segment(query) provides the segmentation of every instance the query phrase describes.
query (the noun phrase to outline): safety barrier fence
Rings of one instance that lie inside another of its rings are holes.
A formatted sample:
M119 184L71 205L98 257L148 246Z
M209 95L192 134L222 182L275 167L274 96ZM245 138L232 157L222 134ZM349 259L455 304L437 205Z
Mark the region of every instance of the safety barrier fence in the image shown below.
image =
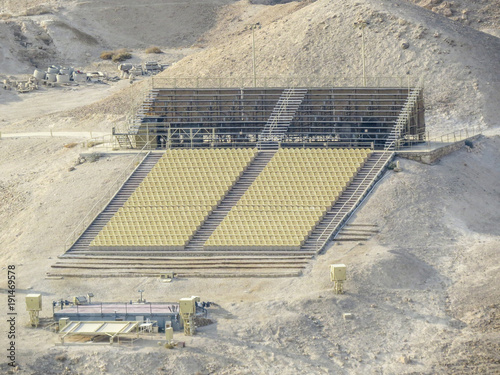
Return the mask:
M429 131L416 137L417 139L406 139L402 140L399 150L410 150L414 149L425 150L431 150L443 144L459 142L478 135L482 134L485 128L477 124L476 126L468 127L437 135L432 135ZM423 139L423 141L418 139Z
M305 87L312 88L335 87L399 87L413 87L418 84L422 84L422 80L413 76L407 75L403 76L386 76L369 77L323 76L275 76L257 77L254 85L254 77L152 77L151 89L186 88L232 88L236 87L243 88L249 88L253 87L264 88L282 88Z

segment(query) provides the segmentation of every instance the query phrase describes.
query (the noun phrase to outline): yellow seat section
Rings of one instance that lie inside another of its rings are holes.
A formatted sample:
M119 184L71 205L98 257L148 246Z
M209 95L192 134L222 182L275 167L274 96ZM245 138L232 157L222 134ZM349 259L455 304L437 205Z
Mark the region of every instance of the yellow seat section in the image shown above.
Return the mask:
M279 150L205 243L206 249L251 249L260 248L290 250L299 250L312 231L350 183L372 152L367 149L313 149L285 148Z
M202 149L168 150L152 169L125 203L91 242L90 247L112 248L117 247L158 247L168 249L182 249L240 176L256 155L256 149Z

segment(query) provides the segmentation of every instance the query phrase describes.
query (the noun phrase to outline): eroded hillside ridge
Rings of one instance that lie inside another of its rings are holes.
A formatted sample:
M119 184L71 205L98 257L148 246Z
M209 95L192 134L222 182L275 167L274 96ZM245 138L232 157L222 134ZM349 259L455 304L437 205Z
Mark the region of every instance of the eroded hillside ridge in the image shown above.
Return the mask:
M476 1L456 0L452 1L436 0L409 0L412 2L436 13L481 31L490 33L495 36L500 37L500 1L496 0L484 0Z
M403 1L393 1L381 2L368 0L355 2L339 0L335 1L320 0L309 4L292 3L270 7L250 8L242 2L227 7L221 18L218 35L210 34L213 46L197 54L186 57L161 75L167 77L178 76L227 77L252 76L252 33L249 26L258 22L259 26L255 31L256 59L257 75L264 76L282 75L289 76L316 77L318 84L326 84L336 76L361 76L361 32L353 27L353 23L362 19L371 23L365 30L367 75L379 77L411 75L414 80L422 77L425 87L428 121L430 127L443 132L475 124L490 124L497 118L498 108L491 100L491 92L497 89L500 78L500 39L480 32L438 15L430 11Z
M153 44L168 48L182 48L192 46L202 34L214 26L218 10L223 6L234 2L234 0L180 1L169 0L160 2L152 0L137 2L129 0L121 1L114 0L77 2L73 1L49 1L31 0L26 2L5 1L0 10L0 32L2 36L0 56L0 74L15 74L28 73L35 67L44 67L48 64L76 65L83 66L98 59L102 50L123 48L136 49L144 49Z

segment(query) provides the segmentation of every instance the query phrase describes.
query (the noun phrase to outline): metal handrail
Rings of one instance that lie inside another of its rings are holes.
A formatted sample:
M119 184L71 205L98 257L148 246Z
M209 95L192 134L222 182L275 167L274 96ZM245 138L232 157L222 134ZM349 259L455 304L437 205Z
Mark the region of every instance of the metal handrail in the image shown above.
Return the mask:
M469 128L464 128L447 133L430 138L426 141L431 142L438 142L436 141L445 142L444 139L446 136L446 142L455 142L463 140L482 133L482 128L479 124L471 128L469 134ZM450 141L450 136L452 136L454 140ZM464 137L462 137L462 132L464 133ZM458 138L457 136L458 133Z
M152 91L154 90L153 79L152 77L147 80L147 86L145 92L144 90L143 99L140 105L131 109L127 115L127 119L126 123L119 126L119 132L129 134L136 134L138 129L137 125L140 125L140 120L138 117L137 113L141 108L145 108L145 103L147 99L153 99L157 96L158 92Z
M463 128L446 133L431 137L430 132L417 134L416 137L417 139L421 139L425 135L425 141L420 140L416 140L406 139L404 141L405 144L404 149L413 149L417 147L422 150L430 150L432 147L431 143L436 142L445 143L456 142L464 140L481 134L484 129L481 125L476 125L472 127ZM421 146L425 142L427 146L427 148Z
M453 134L454 136L454 142L469 138L469 137L477 135L481 133L481 126L476 126L480 130L475 133L469 134L467 128L456 131L443 135L435 137L434 139L441 139L442 142L444 137ZM373 170L384 156L385 156L387 152L392 152L390 147L393 147L396 139L385 146L383 151L374 165L367 174L363 180L353 194L354 196L358 191L358 190L365 181L369 174L373 172ZM330 221L329 225L325 229L320 235L316 241L317 253L328 241L330 237L329 235L323 243L319 248L319 242L325 233L338 216L340 212L351 200L347 200L340 209L337 213ZM458 131L461 136L463 130L466 134L466 136L460 139L456 139L456 134ZM357 205L362 198L360 195L353 207L357 206ZM476 127L472 128L475 130Z
M129 171L150 144L152 140L151 140L141 149L127 166L125 169L115 181L102 196L92 207L89 211L76 226L64 242L64 251L69 250L85 231L88 227L98 216L106 206L102 207L102 201L109 202L118 192L117 187L123 185L141 164L151 151L147 150L147 152L140 163L138 163L129 173ZM88 219L92 217L92 221Z
M94 150L99 151L106 150L104 151L109 151L109 149L114 149L116 146L115 142L115 138L112 133L96 137L92 137L92 138L82 143L84 147L88 149L92 148Z
M389 136L394 135L394 141L390 143L392 144L390 148L394 148L396 145L399 149L399 142L397 142L401 137L401 132L405 125L409 123L411 115L414 110L421 91L423 87L423 77L420 77L419 81L413 89L413 91L411 91L410 83L408 78L408 96L406 101L397 119L394 127Z
M269 131L271 136L272 131L277 127L277 125L278 121L283 113L287 111L290 98L295 92L293 88L289 88L286 90L288 90L287 94L281 104L278 110L278 113L274 118L269 127L270 129Z
M395 142L401 138L401 132L404 127L410 121L411 113L413 112L416 103L420 94L420 89L421 88L417 87L410 93L397 119L394 127L390 134L391 135L395 134L395 138L393 146L399 146L399 144Z
M265 136L261 137L265 139L260 139L259 138L259 142L265 141L272 140L271 134L273 130L277 127L278 120L283 112L288 108L288 104L289 100L294 92L294 88L289 88L284 91L288 90L285 97L284 96L282 100L278 109L278 113L273 119L269 126L269 134L267 140ZM266 128L266 126L262 131L263 134ZM280 99L281 101L281 96ZM259 137L260 138L261 134Z
M319 246L321 239L324 235L329 229L332 224L337 218L343 208L345 208L348 203L352 201L349 198L342 206L335 215L330 221L328 225L318 237L316 244L317 252L327 243L330 237L329 235L324 241L320 248ZM372 167L366 175L353 193L353 197L356 194L368 177L386 154L387 153L393 154L394 152L390 150L390 149L386 147ZM354 208L362 198L362 195L355 201Z
M367 77L355 76L351 77L347 76L309 76L265 76L257 77L257 87L271 88L298 87L365 87L363 83L365 78L368 82L367 87L411 87L413 82L421 83L422 79L416 79L416 77L407 75L403 76L375 76ZM174 77L157 77L152 77L152 89L173 88L236 88L254 88L254 77L247 76L233 77L188 77L184 76Z
M153 86L152 77L149 77L141 82L145 82L145 86L146 86L142 94L142 99L140 103L140 104L135 103L131 106L126 114L127 122L131 122L135 118L137 111L141 108L148 96L152 92Z

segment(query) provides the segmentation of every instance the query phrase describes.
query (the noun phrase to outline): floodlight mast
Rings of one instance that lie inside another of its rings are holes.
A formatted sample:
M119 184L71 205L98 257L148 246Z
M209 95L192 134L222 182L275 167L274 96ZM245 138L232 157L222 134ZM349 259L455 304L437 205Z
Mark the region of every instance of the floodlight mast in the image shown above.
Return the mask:
M253 66L252 64L253 70L253 86L256 87L256 64L255 45L255 29L260 28L260 23L255 23L257 24L252 24L250 27L252 31L252 58Z
M358 28L361 30L362 34L362 66L363 82L363 86L366 87L367 86L366 82L365 63L365 46L364 29L368 24L369 26L369 22L363 20L359 20L361 21L354 22L354 27Z

